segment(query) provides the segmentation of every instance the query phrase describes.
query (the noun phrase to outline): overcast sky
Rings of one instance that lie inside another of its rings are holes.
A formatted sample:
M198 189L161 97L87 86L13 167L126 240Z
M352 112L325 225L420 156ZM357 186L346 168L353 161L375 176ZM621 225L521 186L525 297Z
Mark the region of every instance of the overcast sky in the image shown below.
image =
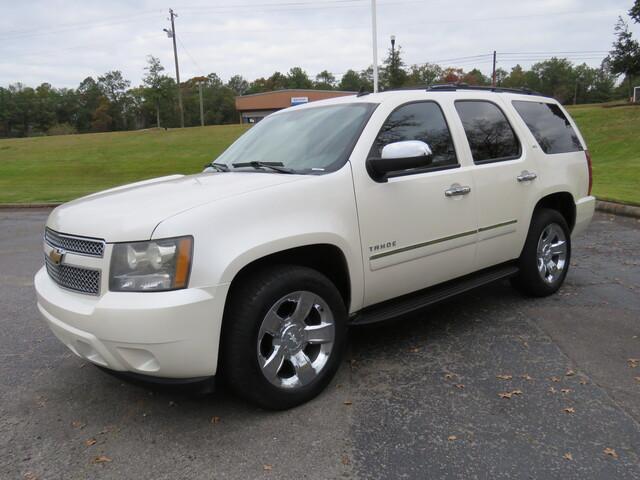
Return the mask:
M168 73L174 75L172 44L162 29L168 27L168 8L172 7L179 16L176 20L181 79L216 71L226 81L232 74L240 74L249 80L278 71L286 72L291 66L301 66L312 76L326 68L338 77L349 68L363 69L372 63L370 0L256 0L218 1L192 0L166 2L113 0L105 1L80 0L2 1L3 14L0 20L0 86L18 82L33 86L46 81L57 87L75 87L87 76L97 76L109 70L118 69L136 86L141 80L146 57L149 53L160 58ZM633 0L544 0L540 1L508 0L378 0L378 48L381 59L385 56L391 34L395 34L406 64L433 62L470 69L476 66L488 74L491 68L490 52L497 49L499 66L508 70L516 63L528 66L537 59L556 55L597 66L613 42L613 28L618 15L625 15ZM638 37L640 30L636 24L632 30Z

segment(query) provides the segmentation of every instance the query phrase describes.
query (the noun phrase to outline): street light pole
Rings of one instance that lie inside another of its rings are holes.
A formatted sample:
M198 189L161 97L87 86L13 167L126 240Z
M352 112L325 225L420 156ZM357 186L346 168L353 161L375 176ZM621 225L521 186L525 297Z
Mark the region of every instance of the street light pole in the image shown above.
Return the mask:
M395 87L396 66L395 51L395 45L396 39L395 35L391 35L390 39L391 39L392 56L391 59L391 76L390 83L393 83L392 87Z
M378 93L378 71L377 48L377 36L376 13L376 0L371 0L372 26L372 32L373 54L373 75L374 89L374 93Z
M179 67L177 51L176 38L174 18L178 16L172 9L169 9L171 25L171 30L165 29L164 30L167 34L173 40L173 44L174 56L176 72L176 77L178 93L178 97L180 120L180 124L181 128L184 128L184 114L180 82Z

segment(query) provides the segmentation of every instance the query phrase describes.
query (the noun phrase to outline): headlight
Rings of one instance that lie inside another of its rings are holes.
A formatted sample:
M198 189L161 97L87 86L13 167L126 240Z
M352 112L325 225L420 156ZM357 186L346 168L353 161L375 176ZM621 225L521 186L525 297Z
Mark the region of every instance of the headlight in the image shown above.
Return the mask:
M115 244L113 249L110 268L109 289L113 291L165 291L186 288L190 271L193 247L193 237L180 237L143 242L123 243Z

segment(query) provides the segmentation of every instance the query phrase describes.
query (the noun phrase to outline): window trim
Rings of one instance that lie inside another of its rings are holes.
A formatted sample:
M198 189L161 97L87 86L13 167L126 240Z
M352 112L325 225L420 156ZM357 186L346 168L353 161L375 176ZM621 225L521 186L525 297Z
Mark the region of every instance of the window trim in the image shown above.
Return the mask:
M511 106L516 112L523 123L544 155L559 155L580 152L584 152L585 150L577 130L577 126L571 123L571 118L567 116L563 108L558 103L547 101L524 99L513 99L511 102ZM515 106L515 102L550 105L554 105L560 108L561 112L571 127L574 133L578 139L580 144L580 149L564 152L556 152L550 153L546 152L538 140L522 115Z
M375 136L367 155L365 161L375 157L371 154L377 139L381 132L387 120L398 110L408 105L417 104L430 103L435 104L441 113L450 136L455 156L455 163L446 165L432 166L416 169L404 170L387 174L388 179L434 172L458 168L461 166L453 134L446 115L440 103L434 100L429 99L427 100L414 100L406 102L395 107L385 118L381 126ZM375 180L367 170L367 172L372 180Z
M498 103L487 99L459 99L454 101L454 108L462 125L465 137L474 165L482 165L492 163L496 163L520 159L523 157L524 151L520 138L504 110ZM469 103L474 102L479 102L492 104L501 112L510 128L518 145L518 151L517 155L512 156L487 159L476 161L473 157L473 153L462 118L459 111L455 107L456 103L463 103L465 102Z

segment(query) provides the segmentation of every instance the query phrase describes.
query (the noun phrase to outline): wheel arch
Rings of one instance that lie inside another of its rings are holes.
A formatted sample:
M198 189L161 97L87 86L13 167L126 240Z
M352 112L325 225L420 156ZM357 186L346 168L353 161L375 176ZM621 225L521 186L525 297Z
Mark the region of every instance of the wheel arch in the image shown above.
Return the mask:
M350 271L346 256L341 248L331 243L316 243L279 250L254 259L239 269L232 278L227 296L227 298L232 294L234 287L240 284L243 278L261 269L276 265L298 265L314 269L326 276L337 288L345 304L345 308L349 310L352 298L352 289Z
M565 191L561 191L548 194L538 200L533 210L531 220L537 211L542 208L549 208L558 211L564 218L569 228L570 232L573 231L576 220L576 206L574 198L570 192Z

